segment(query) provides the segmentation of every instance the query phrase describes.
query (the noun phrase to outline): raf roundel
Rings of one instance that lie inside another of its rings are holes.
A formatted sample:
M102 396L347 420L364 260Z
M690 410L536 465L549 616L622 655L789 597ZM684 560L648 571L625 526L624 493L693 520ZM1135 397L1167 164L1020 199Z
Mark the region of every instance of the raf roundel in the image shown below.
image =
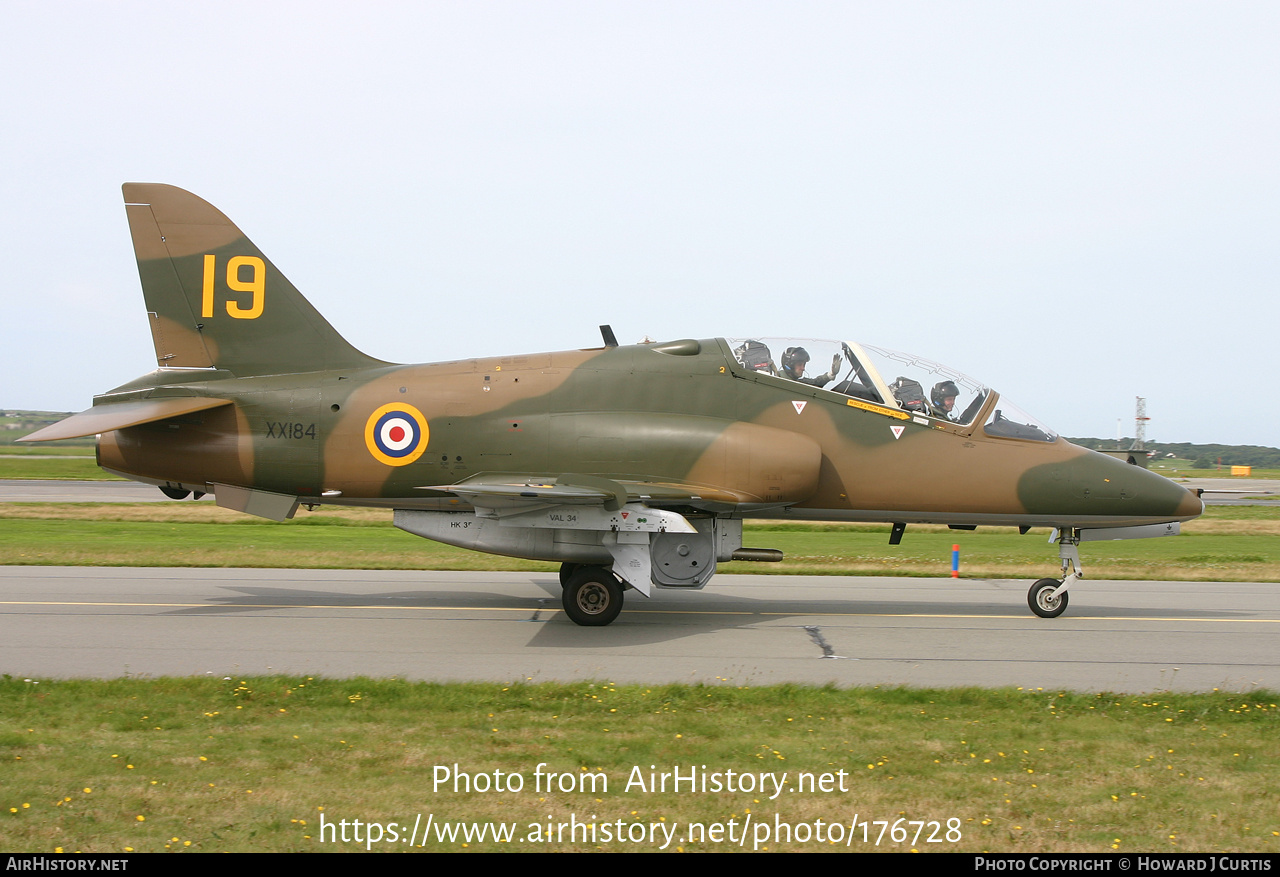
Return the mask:
M366 446L375 459L389 466L404 466L417 460L426 449L429 438L429 429L426 419L415 407L402 403L392 403L379 408L371 414L366 423L365 432Z

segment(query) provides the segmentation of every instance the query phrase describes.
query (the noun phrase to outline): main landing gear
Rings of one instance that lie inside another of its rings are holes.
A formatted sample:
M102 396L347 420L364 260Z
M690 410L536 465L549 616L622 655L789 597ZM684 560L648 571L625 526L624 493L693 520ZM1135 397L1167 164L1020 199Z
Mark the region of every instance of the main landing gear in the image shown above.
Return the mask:
M1084 577L1079 556L1078 547L1080 540L1080 530L1064 528L1055 531L1061 561L1062 579L1045 578L1036 581L1028 592L1028 604L1033 613L1042 618L1056 618L1064 612L1068 604L1068 588Z
M563 588L562 603L564 610L571 620L581 626L605 626L614 621L620 613L623 603L623 585L610 569L604 567L564 563L561 568L560 577Z

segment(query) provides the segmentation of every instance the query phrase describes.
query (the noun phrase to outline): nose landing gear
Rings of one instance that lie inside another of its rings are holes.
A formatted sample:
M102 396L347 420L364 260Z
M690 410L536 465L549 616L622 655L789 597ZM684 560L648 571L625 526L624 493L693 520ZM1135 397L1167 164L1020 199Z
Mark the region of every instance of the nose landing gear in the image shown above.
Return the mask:
M1080 562L1078 547L1080 540L1080 531L1073 528L1056 529L1054 534L1059 544L1059 552L1063 577L1059 579L1046 578L1038 580L1031 587L1028 594L1028 604L1033 613L1042 618L1056 618L1064 612L1068 604L1068 588L1085 576Z

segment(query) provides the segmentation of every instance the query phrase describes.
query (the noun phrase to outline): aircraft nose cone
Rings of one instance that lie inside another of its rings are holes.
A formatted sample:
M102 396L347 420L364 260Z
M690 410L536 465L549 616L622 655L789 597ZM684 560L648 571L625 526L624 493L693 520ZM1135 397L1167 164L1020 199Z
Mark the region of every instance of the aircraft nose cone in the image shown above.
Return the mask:
M1165 520L1186 520L1201 515L1204 507L1198 495L1165 477L1136 466L1108 459L1107 463L1114 463L1124 468L1118 471L1132 502L1138 507L1135 511L1140 514L1167 516Z
M1189 519L1203 514L1204 510L1204 503L1198 494L1189 489L1184 488L1186 495L1180 503L1176 512L1177 516L1182 519Z
M1020 492L1029 513L1048 515L1061 524L1091 526L1130 526L1186 520L1203 514L1203 504L1196 495L1169 479L1140 467L1095 452L1086 452L1072 459L1034 468L1025 473L1020 484Z

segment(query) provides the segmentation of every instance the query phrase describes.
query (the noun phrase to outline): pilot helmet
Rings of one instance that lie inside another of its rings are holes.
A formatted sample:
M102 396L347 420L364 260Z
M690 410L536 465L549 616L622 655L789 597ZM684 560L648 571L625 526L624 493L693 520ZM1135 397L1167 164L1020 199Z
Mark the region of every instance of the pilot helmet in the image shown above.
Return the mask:
M952 380L944 380L934 385L931 392L931 399L934 405L940 408L943 404L943 400L947 397L959 398L960 393L958 387Z
M783 354L781 363L783 368L789 371L794 371L796 366L803 366L809 362L810 357L806 349L802 347L789 347Z

